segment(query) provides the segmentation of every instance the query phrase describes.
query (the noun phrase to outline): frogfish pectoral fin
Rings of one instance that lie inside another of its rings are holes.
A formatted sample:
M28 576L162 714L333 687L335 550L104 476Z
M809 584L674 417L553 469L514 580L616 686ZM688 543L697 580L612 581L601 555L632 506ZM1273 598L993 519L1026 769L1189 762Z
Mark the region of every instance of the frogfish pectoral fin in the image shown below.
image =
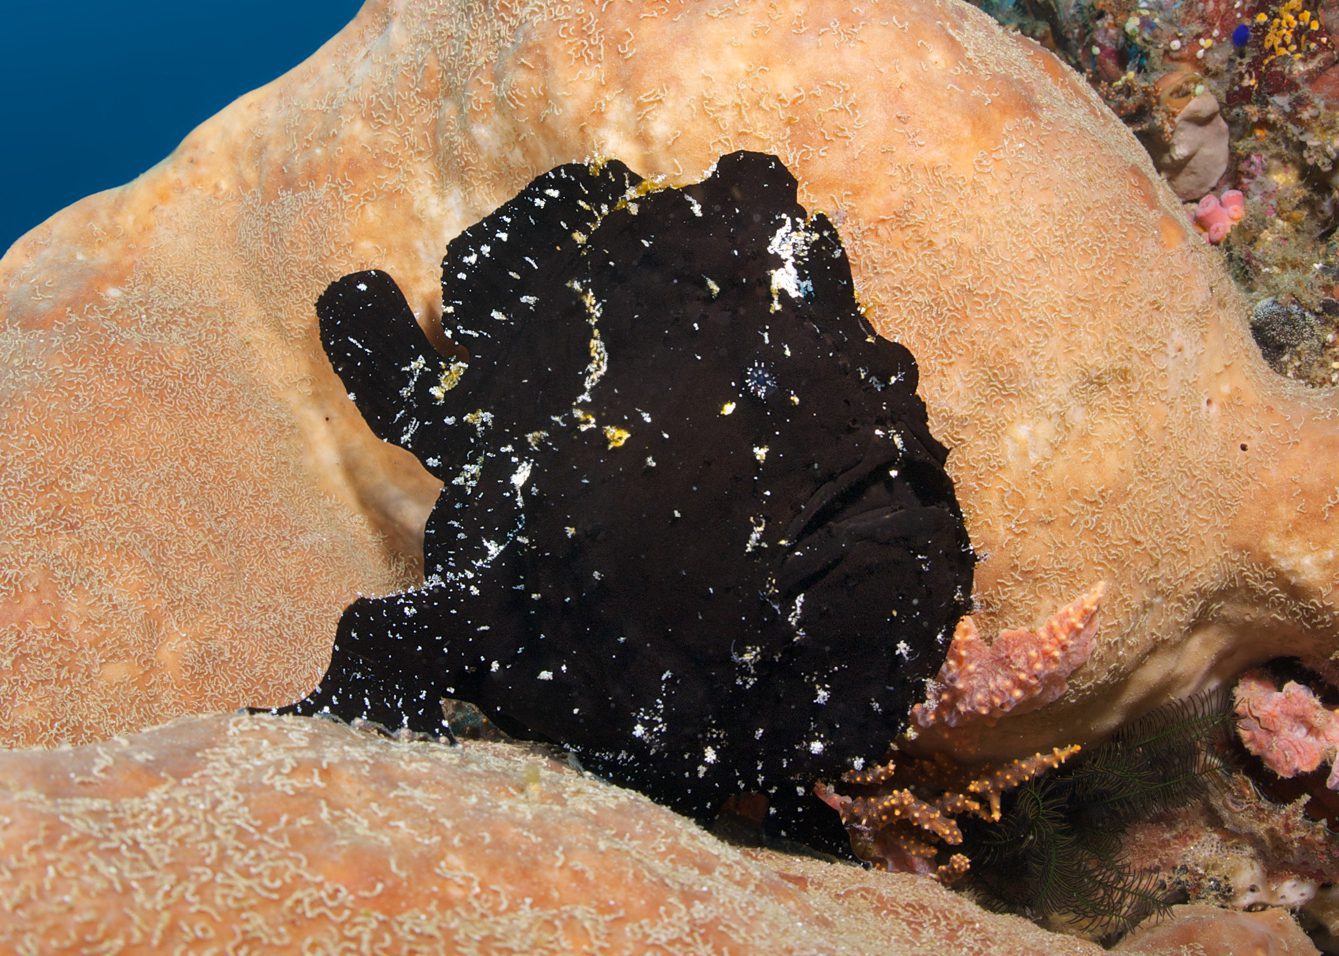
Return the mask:
M360 598L346 609L338 627L329 668L317 688L301 701L271 711L277 714L307 715L328 714L349 722L359 719L375 722L393 731L404 728L423 733L450 733L442 714L441 700L449 683L449 666L438 628L440 621L430 614L416 621L429 588L382 598Z
M451 417L446 393L454 389L468 367L464 361L445 358L435 350L419 326L401 290L387 273L371 270L348 275L332 283L319 298L316 306L322 343L334 369L353 397L362 415L377 436L414 453L422 462L452 445L449 435Z

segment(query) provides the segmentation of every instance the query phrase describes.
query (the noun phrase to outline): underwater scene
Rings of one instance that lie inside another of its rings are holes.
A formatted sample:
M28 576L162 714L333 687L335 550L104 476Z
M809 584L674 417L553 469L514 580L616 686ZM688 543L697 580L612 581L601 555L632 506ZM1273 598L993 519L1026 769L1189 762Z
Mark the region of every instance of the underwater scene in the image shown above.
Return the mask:
M35 91L28 95L7 97L0 105L0 124L10 142L25 145L0 152L0 178L9 185L0 214L0 253L40 221L91 193L123 184L166 157L191 129L241 95L277 77L306 58L358 12L360 0L321 0L317 2L234 0L226 5L155 0L138 0L130 7L87 0L59 4L7 2L4 29L0 34L0 86Z
M288 953L1339 954L1339 50L1335 0L868 0L368 2L306 18L298 6L257 14L249 76L218 35L175 69L177 92L147 72L139 94L159 125L81 131L111 146L9 181L30 181L0 271L0 953Z

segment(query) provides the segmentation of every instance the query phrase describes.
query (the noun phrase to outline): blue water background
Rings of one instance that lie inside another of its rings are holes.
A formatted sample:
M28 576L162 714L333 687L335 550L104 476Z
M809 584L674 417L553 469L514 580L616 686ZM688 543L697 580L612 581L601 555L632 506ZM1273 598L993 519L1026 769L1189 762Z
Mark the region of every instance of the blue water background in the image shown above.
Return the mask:
M87 194L126 183L168 155L191 130L240 95L274 79L301 62L354 17L362 0L43 0L0 0L0 231L0 253L34 225Z

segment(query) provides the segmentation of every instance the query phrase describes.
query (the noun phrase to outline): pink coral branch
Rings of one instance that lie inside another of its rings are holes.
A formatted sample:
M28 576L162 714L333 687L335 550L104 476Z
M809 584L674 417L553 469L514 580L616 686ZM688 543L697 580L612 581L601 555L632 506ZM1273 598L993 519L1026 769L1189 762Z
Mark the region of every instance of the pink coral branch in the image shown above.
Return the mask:
M1261 671L1248 671L1239 681L1234 691L1238 735L1247 749L1281 777L1288 778L1313 771L1324 763L1332 765L1326 787L1339 792L1339 713L1326 708L1312 690L1291 680L1281 689Z
M1035 631L1005 629L990 646L982 640L970 615L959 620L947 657L936 678L929 684L926 702L913 708L913 720L923 729L939 724L954 728L967 721L992 725L1007 713L1023 713L1035 710L1059 698L1067 688L1067 678L1090 657L1104 585L1100 583L1081 598L1060 610Z

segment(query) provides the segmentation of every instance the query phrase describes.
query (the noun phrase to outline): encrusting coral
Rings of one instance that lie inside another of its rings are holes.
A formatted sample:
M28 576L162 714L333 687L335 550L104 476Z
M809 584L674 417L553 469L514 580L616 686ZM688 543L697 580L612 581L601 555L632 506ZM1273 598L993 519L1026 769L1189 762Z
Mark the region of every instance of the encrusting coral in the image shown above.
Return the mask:
M1249 913L1228 911L1204 905L1181 905L1173 908L1169 919L1141 927L1115 947L1114 951L1122 953L1147 953L1171 950L1178 952L1212 954L1216 956L1319 956L1319 951L1285 910L1273 909Z
M1327 764L1331 767L1327 782L1328 789L1339 790L1339 713L1325 706L1312 689L1294 681L1288 681L1281 689L1265 672L1254 670L1244 674L1234 688L1235 710L1238 718L1237 733L1247 750L1261 759L1270 770L1284 778L1311 772Z
M967 956L1098 956L1100 946L1049 932L1017 917L991 913L924 877L867 870L804 856L731 846L640 795L606 784L535 747L468 741L459 746L389 737L323 720L218 715L185 719L139 734L77 748L0 753L0 910L0 951L82 954L97 946L170 952L233 947L260 954L363 948L379 952L676 953L772 952L801 954L950 952ZM1149 944L1148 952L1183 953L1173 944Z
M1105 584L1100 583L1083 596L1054 614L1037 630L1013 629L1001 631L990 645L981 639L971 614L959 619L944 663L928 687L928 700L912 708L913 721L921 731L939 725L954 729L964 724L992 726L1003 716L1034 711L1060 698L1068 687L1067 680L1091 656Z
M802 954L951 952L961 956L1099 956L1094 944L1049 933L1017 917L989 913L929 880L723 843L687 820L637 794L608 785L540 752L511 744L398 741L318 719L218 716L185 719L130 737L68 750L0 753L0 950L49 954L106 951L291 953L295 952L700 954L752 952Z

